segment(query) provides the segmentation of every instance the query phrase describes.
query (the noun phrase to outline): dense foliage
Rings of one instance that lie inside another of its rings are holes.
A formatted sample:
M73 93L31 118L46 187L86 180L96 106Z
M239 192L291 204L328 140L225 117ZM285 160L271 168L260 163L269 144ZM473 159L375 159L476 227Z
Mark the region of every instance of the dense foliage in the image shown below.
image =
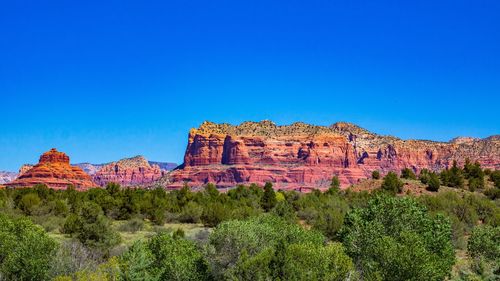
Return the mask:
M442 216L431 217L427 212L425 207L417 203L413 198L397 198L385 196L377 196L368 203L368 207L355 209L347 215L344 227L341 232L341 239L347 249L348 254L354 259L356 265L363 278L369 280L443 280L449 273L454 262L454 252L451 241L451 226L449 220Z
M418 181L411 177L402 179L394 173L387 173L382 180L366 179L379 187L371 192L340 190L338 177L332 177L331 187L323 192L317 190L307 193L277 190L269 183L262 187L256 185L239 186L222 193L212 183L196 193L186 187L177 190L123 188L116 184L110 184L105 188L78 191L74 188L54 190L41 185L23 189L0 189L0 279L15 280L150 280L343 280L404 280L441 280L451 273L453 278L495 280L498 276L498 229L500 225L500 201L496 195L500 192L500 171L482 170L477 163L467 162L462 168L456 164L440 173L423 169L418 175ZM467 270L450 271L455 259L454 250L467 254ZM409 184L420 187L423 193L416 198L401 191ZM182 225L194 225L209 230L193 233L182 229ZM170 230L163 227L166 223L180 225Z

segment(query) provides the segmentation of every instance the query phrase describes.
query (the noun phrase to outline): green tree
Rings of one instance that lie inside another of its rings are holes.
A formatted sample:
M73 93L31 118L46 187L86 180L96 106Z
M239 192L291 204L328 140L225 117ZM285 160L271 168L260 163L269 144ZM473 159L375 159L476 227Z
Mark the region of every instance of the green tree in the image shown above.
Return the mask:
M105 189L109 195L113 196L119 193L121 189L121 188L120 184L112 182L108 182L110 183L107 183Z
M35 225L29 220L25 218L15 219L9 219L6 215L0 214L0 274L7 280L48 280L48 272L56 247L55 241L46 234L41 227Z
M84 245L96 248L105 252L105 253L120 242L120 237L118 233L112 229L109 221L103 214L102 210L96 203L90 202L85 202L82 207L80 213L77 215L69 215L63 227L64 232L74 235Z
M428 174L428 183L427 190L431 191L436 192L439 190L440 185L440 181L439 177L435 172L434 174L433 172Z
M238 279L243 275L237 275L246 272L252 276L268 276L265 278L272 278L266 274L273 272L269 269L269 264L264 266L263 262L269 263L275 248L280 242L285 244L302 243L310 243L316 245L323 245L324 237L316 231L308 231L295 224L291 224L278 217L267 214L261 216L251 218L247 220L233 220L224 222L218 225L210 235L207 250L207 259L210 263L211 272L214 274L216 279ZM251 273L237 266L242 266L247 268L256 268L261 267L260 271Z
M500 226L494 227L487 225L482 226L478 226L474 228L469 239L468 245L467 249L470 256L476 258L483 257L490 261L500 261Z
M396 193L400 193L402 192L402 188L404 184L398 177L397 174L393 172L389 172L383 179L383 181L381 187L382 189L390 192L395 194Z
M160 270L154 266L155 258L148 246L145 242L139 240L134 243L119 259L120 267L121 279L125 281L153 281L160 280L160 275L159 277Z
M22 211L27 215L31 215L36 209L40 203L41 201L38 195L35 193L30 192L26 194L21 198L19 206Z
M427 212L426 208L419 204L412 198L401 198L379 195L370 201L366 208L358 208L348 213L340 237L347 250L348 254L353 258L358 270L365 280L443 280L450 272L455 260L454 250L451 241L451 226L449 220L440 215L430 216Z
M374 170L372 173L372 179L380 179L380 172L378 170Z
M464 180L463 173L462 169L459 168L457 162L453 161L452 167L449 169L445 170L441 172L441 179L444 185L452 187L461 188L465 187L464 186Z
M500 226L494 227L487 225L482 226L478 226L474 228L469 239L467 249L468 253L473 259L473 267L474 271L482 276L486 280L500 280Z
M336 280L341 281L346 280L353 268L353 264L350 258L345 253L342 244L338 243L333 243L326 246L303 244L291 244L286 248L281 280Z
M416 176L413 170L412 170L408 168L405 168L401 170L401 178L407 179L416 180Z
M431 172L429 170L424 168L424 169L421 170L419 174L419 180L424 184L428 184L430 180L430 176Z
M492 172L491 171L490 178L490 179L494 184L496 188L500 188L500 170L496 170Z
M149 243L149 248L154 257L154 261L153 266L159 270L160 280L207 280L209 277L207 264L202 254L191 241L183 239L175 239L166 233L160 233L153 237Z
M276 195L271 183L267 182L264 186L264 193L261 200L261 204L262 208L266 211L270 211L273 207L274 208L277 203Z
M272 211L273 214L291 223L295 223L297 221L297 217L296 212L293 208L293 206L286 201L280 201L275 207ZM280 194L282 193L278 193L276 194Z
M333 176L331 181L330 188L339 189L340 187L340 182L338 176Z

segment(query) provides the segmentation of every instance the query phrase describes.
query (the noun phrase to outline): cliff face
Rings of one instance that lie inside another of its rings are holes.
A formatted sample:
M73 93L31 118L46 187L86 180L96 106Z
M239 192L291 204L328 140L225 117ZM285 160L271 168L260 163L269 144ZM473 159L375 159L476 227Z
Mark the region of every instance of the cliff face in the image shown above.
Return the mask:
M94 181L99 185L103 186L110 182L118 183L124 186L142 185L149 184L159 179L164 175L165 171L155 164L151 165L143 156L137 156L136 157L123 159L119 161L103 165L93 176Z
M60 189L65 189L69 185L73 185L78 188L87 188L95 186L90 177L81 169L79 167L71 166L69 157L65 153L59 152L55 149L51 149L40 157L38 164L31 167L28 165L23 166L20 171L18 178L10 183L6 184L7 186L20 187L29 187L38 184L45 184L51 188Z
M500 144L498 136L485 139L462 139L448 143L413 140L406 141L393 137L377 135L349 123L337 123L329 127L315 126L297 122L288 126L278 126L268 120L261 122L246 122L236 126L204 122L199 128L190 130L183 166L169 174L168 187L179 187L185 183L196 186L211 182L221 186L233 186L239 183L255 183L274 182L277 188L306 188L328 187L332 177L337 174L343 186L356 182L360 179L369 177L373 170L388 171L399 171L406 166L417 171L423 168L437 170L449 167L454 159L462 163L467 158L478 161L485 167L500 169Z

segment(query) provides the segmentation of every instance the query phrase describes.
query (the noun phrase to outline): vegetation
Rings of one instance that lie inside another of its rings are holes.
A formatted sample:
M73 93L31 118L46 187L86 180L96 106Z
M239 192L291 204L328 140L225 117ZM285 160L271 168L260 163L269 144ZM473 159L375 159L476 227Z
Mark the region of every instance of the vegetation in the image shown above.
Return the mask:
M367 208L355 209L347 215L344 227L341 232L341 240L346 247L348 253L353 259L363 279L370 280L442 280L448 275L455 260L451 239L451 225L448 219L442 216L431 217L427 212L425 207L419 204L413 198L397 198L385 196L377 196L369 202Z
M390 172L384 177L383 182L381 188L384 190L394 194L402 192L403 182L398 178L397 174L393 172Z
M123 188L116 184L81 192L71 187L66 190L53 190L41 185L22 189L0 189L0 280L347 280L441 280L445 279L470 280L499 280L500 210L500 171L483 171L478 164L467 162L461 168L456 163L449 169L438 173L427 170L420 171L418 180L409 178L402 180L394 173L389 173L380 181L371 181L379 187L370 191L355 192L338 188L338 177L332 178L332 186L325 192L300 193L293 191L274 190L272 184L240 186L223 193L210 183L200 192L193 192L187 187L167 192L164 188L144 189ZM418 197L402 191L404 184L418 186L422 192Z
M401 178L406 179L416 180L416 176L413 170L412 170L408 168L403 168L401 172Z

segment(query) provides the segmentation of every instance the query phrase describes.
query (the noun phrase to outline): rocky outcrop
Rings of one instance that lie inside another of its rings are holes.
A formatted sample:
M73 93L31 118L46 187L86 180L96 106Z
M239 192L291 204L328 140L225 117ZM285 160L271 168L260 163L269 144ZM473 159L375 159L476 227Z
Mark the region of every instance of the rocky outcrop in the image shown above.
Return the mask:
M17 177L17 173L4 171L0 171L0 184L3 184L8 183L12 181Z
M34 165L30 164L25 164L21 166L18 173L18 176L20 176L27 172L28 171L33 168Z
M151 165L143 156L135 156L137 157L123 159L117 162L110 163L103 166L93 175L93 179L98 185L103 186L110 182L118 183L125 186L147 185L161 178L165 174L165 170L163 170L156 164Z
M64 189L71 185L75 186L77 188L87 188L95 186L90 177L81 169L79 167L71 166L69 157L64 152L59 152L54 148L40 156L39 163L30 168L26 165L21 168L19 175L13 182L6 184L7 186L16 187L29 187L38 184L44 184L52 188L59 189Z
M369 176L373 170L388 171L398 171L407 166L417 171L423 168L437 170L449 167L454 159L461 163L467 158L479 162L485 167L500 169L500 144L498 136L482 139L460 139L448 142L439 142L415 140L402 140L395 137L378 135L349 123L340 122L328 127L297 123L287 126L278 126L269 121L246 122L236 126L205 122L197 129L190 129L183 165L169 174L167 182L169 187L176 188L186 183L192 186L198 186L211 182L223 187L233 186L240 183L255 183L274 182L276 188L295 189L321 188L328 187L333 175L337 175L344 187Z

